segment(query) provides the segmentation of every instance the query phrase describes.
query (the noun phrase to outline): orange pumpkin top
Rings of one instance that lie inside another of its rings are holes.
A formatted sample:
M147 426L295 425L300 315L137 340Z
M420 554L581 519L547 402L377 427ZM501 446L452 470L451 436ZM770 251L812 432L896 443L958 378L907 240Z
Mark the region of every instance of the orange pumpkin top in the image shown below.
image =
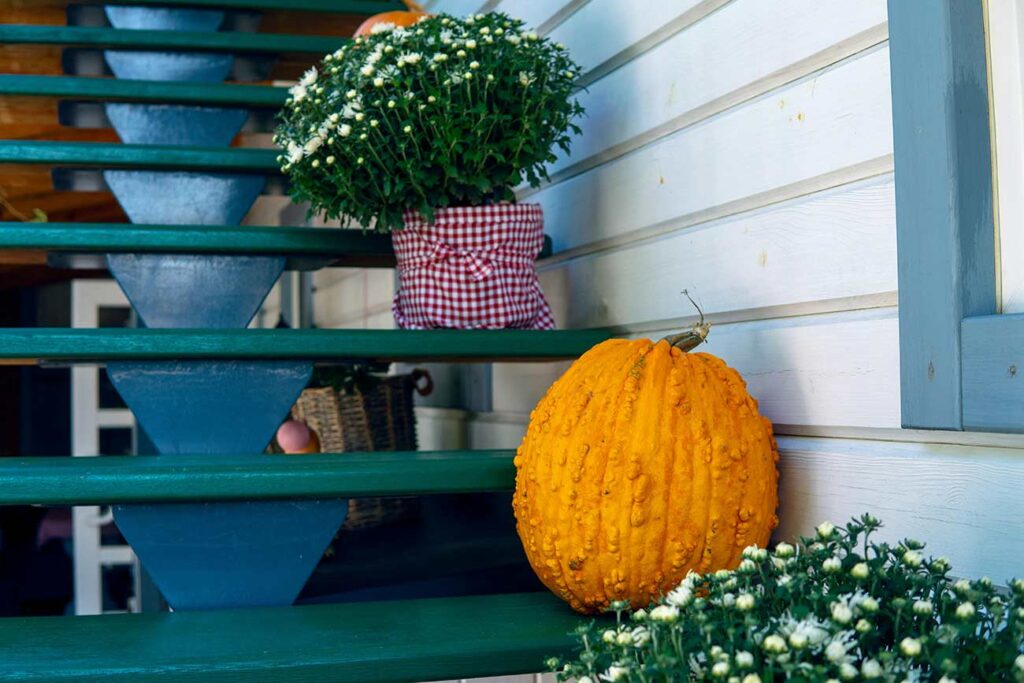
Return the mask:
M603 342L586 353L554 384L532 412L529 427L515 459L517 475L513 504L519 533L529 560L542 582L579 612L598 612L614 600L629 600L634 608L644 607L679 584L691 569L702 573L738 566L743 548L754 543L764 548L777 521L777 450L769 421L761 416L740 375L715 356L703 353L687 353L665 341L615 339Z
M389 11L372 16L367 19L359 26L355 32L355 36L362 36L370 34L374 26L383 23L391 23L398 27L406 27L414 24L424 17L430 16L429 13L418 11Z

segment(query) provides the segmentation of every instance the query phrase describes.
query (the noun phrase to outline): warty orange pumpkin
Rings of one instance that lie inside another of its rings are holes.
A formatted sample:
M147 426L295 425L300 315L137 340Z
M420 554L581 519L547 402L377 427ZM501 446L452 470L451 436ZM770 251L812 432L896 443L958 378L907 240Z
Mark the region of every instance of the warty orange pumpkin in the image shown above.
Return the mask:
M598 613L614 600L628 600L635 609L674 589L690 570L702 573L738 566L743 548L753 544L764 547L777 523L777 449L770 422L761 416L740 375L713 354L687 352L705 338L709 326L701 324L690 332L660 341L615 339L598 344L575 362L551 387L532 413L528 429L515 458L517 473L513 505L519 534L528 559L542 582L579 612Z

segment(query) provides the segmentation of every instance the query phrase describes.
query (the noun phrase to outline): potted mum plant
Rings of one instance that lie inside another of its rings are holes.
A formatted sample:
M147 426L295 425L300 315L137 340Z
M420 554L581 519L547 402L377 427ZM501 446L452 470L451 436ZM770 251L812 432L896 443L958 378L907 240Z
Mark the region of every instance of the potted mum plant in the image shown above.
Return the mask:
M893 545L871 539L882 524L866 514L840 528L824 521L813 538L804 538L795 546L780 542L772 552L749 546L738 568L705 575L690 574L679 586L648 608L628 613L628 603L613 603L616 621L585 624L579 628L580 653L571 661L550 660L561 681L641 683L708 681L763 683L783 681L826 683L846 681L966 683L980 681L1024 682L1024 581L1011 581L1009 590L999 590L990 579L952 579L949 561L924 555L924 544L909 538Z
M540 205L515 203L515 188L524 182L538 186L557 147L567 151L582 109L573 96L578 68L564 48L526 29L523 23L498 12L459 19L445 15L425 17L405 28L384 21L325 59L293 88L283 110L275 139L282 148L281 167L290 177L293 197L330 219L392 233L401 281L392 307L398 325L405 328L553 328L553 320L533 268L543 244L543 217Z

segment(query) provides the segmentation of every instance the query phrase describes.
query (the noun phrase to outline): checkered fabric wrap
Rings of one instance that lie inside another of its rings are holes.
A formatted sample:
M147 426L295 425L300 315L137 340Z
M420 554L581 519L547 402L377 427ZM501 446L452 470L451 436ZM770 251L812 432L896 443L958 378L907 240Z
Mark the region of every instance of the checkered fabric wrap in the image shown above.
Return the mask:
M400 278L399 288L393 302L393 314L399 327L409 329L453 328L460 329L554 329L554 320L537 278L534 263L543 246L543 215L540 205L499 204L481 207L457 207L437 210L434 224L427 224L418 212L408 211L405 216L406 228L392 233Z

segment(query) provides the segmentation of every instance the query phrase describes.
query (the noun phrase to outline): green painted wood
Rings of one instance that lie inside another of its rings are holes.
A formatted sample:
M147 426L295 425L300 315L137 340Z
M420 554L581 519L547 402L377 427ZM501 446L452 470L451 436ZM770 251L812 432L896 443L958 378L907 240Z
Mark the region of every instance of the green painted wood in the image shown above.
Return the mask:
M81 458L57 457L0 458L0 505L99 505L123 503L149 503L291 499L316 499L474 492L511 491L514 485L513 450L487 451L395 452L292 455L177 455L173 457L113 456Z
M962 425L961 375L961 320L965 317L992 313L996 311L993 202L984 28L981 3L945 0L923 3L888 0L892 82L898 251L902 419L906 428L960 429Z
M337 36L292 35L226 31L195 32L191 31L125 29L55 25L0 25L0 44L43 44L110 49L178 50L245 53L300 53L325 54L336 50L347 42L348 38Z
M1024 314L970 317L963 320L962 327L963 361L963 413L964 429L978 431L1024 432Z
M583 619L560 600L547 592L435 599L295 607L76 617L7 618L0 621L0 640L4 654L0 681L32 681L206 683L272 682L393 683L537 672L544 669L545 657L571 654L575 639L568 635Z
M78 77L0 74L0 95L59 97L63 99L216 105L262 108L280 108L287 97L287 89L278 87L250 85L123 80L110 78L88 78Z
M203 330L181 329L138 329L0 328L0 359L29 361L40 360L79 362L123 360L280 359L297 359L332 362L374 359L385 361L461 360L466 361L531 361L575 358L612 335L608 330L596 329L543 331L525 330L259 330L241 329Z
M373 15L380 12L406 9L405 4L399 0L104 0L103 4L124 4L140 6L184 7L220 8L254 10L282 10ZM86 3L93 4L96 0L69 0L73 3Z
M0 140L0 163L40 164L108 168L161 169L211 171L236 171L270 173L279 173L276 150L238 148L216 149L155 145L135 145L111 143L61 142L29 140Z
M394 267L395 259L390 235L353 230L271 226L224 226L61 223L34 223L0 222L0 250L41 250L60 253L120 253L263 254L310 257L332 265L351 267ZM540 258L551 255L551 238L545 235L545 245Z
M111 253L150 253L284 255L321 265L353 267L394 267L395 259L390 235L354 230L272 226L226 226L114 224L32 223L0 222L0 250L41 250L56 254Z

